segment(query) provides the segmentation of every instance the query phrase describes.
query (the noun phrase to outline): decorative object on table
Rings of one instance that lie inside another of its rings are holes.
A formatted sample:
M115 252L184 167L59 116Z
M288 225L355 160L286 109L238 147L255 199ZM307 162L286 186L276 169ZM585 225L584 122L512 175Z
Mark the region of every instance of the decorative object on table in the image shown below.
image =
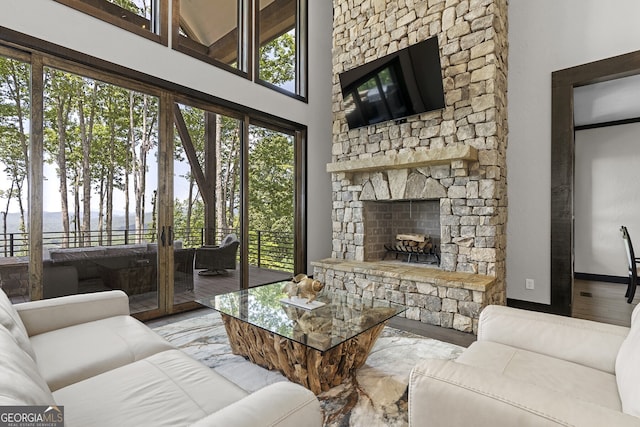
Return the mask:
M303 274L297 274L292 280L283 287L283 292L287 294L290 299L296 297L303 298L307 298L307 304L312 303L316 298L318 293L324 288L324 284L317 280L312 279Z

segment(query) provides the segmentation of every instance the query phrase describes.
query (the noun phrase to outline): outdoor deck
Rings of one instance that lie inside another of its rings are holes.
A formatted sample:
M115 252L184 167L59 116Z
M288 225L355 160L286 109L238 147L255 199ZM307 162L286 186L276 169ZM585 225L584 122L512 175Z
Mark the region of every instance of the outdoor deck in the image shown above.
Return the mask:
M227 274L210 276L201 276L197 274L198 270L196 270L193 276L193 289L189 289L191 282L191 276L180 277L176 277L174 296L174 304L178 304L196 300L210 298L225 293L239 290L239 270L227 270ZM251 287L282 280L287 280L293 277L291 273L267 269L254 266L249 266L249 286ZM157 292L152 292L143 294L135 295L130 297L130 307L131 313L136 313L152 309L157 307Z

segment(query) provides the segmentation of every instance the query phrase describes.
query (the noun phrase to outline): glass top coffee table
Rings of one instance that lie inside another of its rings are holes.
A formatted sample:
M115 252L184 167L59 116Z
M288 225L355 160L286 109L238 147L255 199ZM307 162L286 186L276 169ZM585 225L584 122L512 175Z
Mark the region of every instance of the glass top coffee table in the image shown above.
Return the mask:
M281 371L287 378L308 388L317 394L338 385L364 363L387 320L405 310L404 306L371 299L366 299L350 294L321 291L315 300L325 305L314 309L301 308L292 304L283 289L290 282L285 281L216 296L212 299L197 300L198 302L221 313L233 352L248 358L252 362L264 367Z

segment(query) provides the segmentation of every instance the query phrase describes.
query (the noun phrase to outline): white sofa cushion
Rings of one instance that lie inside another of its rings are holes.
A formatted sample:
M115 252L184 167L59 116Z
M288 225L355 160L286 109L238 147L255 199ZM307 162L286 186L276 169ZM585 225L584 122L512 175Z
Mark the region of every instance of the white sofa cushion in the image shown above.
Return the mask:
M129 316L122 315L66 327L32 336L31 341L42 374L50 388L54 391L68 385L160 352L174 347L169 343L139 321Z
M5 293L0 288L0 325L7 329L17 343L19 347L23 349L35 362L36 357L28 336L26 329L21 318L15 309L13 305Z
M51 405L55 404L52 394L40 373L34 361L16 342L12 334L5 328L0 325L0 406L9 405Z
M616 361L616 378L623 412L640 418L640 304L638 304L634 310L632 315L630 332L620 348Z
M119 427L134 426L187 426L245 397L247 393L235 384L178 350L168 350L136 362L68 386L54 392L55 400L65 407L65 421L68 426Z
M462 353L455 362L488 370L504 376L571 396L576 399L606 407L621 412L621 403L618 397L616 379L614 375L575 363L489 341L477 341Z

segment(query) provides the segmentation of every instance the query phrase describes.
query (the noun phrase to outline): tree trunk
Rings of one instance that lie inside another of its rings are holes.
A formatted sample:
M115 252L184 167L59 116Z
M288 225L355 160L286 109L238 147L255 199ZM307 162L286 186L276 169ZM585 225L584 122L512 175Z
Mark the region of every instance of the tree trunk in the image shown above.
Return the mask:
M25 216L25 210L23 204L22 198L23 190L23 182L17 183L16 184L17 188L17 192L16 196L19 207L20 217L20 223L19 228L21 232L27 232Z
M101 175L99 194L99 204L98 225L98 229L99 233L98 240L98 245L101 246L103 245L104 217L105 192L104 184L105 180L104 177L104 173L102 170Z
M13 191L14 181L11 182L11 187L8 193L7 202L4 213L2 211L3 217L3 230L4 252L4 256L7 257L9 256L7 249L7 217L10 205L11 197L13 193Z
M97 83L94 80L91 97L91 104L88 127L85 122L84 111L83 91L80 88L79 99L79 118L82 149L82 176L83 198L83 212L81 232L82 233L81 246L91 246L91 207L90 203L91 197L91 175L90 160L91 148L93 137L93 126L96 108L97 88Z
M59 187L61 202L61 216L63 232L62 243L63 248L69 247L69 215L67 193L67 183L66 178L67 174L66 167L66 126L67 122L66 117L68 114L65 110L65 101L60 94L57 99L57 115L58 141L58 150L57 157L59 181Z
M111 118L109 129L110 136L108 164L106 186L106 223L107 245L113 245L113 199L116 163L115 156L115 146L116 142L115 137L115 121ZM112 109L113 105L110 104L109 111L110 109L110 115L114 115Z
M194 200L193 200L195 181L191 174L189 177L189 187L187 209L187 213L185 234L185 238L186 242L191 243L191 224Z
M16 114L18 121L19 136L21 149L25 163L25 171L29 171L29 142L25 132L25 126L24 122L22 102L23 98L20 89L20 77L18 76L18 72L13 61L9 61L11 68L11 73L14 85L8 84L9 89L16 106ZM28 173L25 177L28 181Z
M216 116L215 155L215 176L217 177L215 186L216 200L215 198L216 210L216 228L217 233L221 233L226 227L226 219L225 210L226 196L225 187L226 181L222 175L222 118L219 114Z
M73 184L74 204L74 246L78 246L82 247L84 245L81 233L80 210L80 199L79 182L80 180L77 172L74 176Z

